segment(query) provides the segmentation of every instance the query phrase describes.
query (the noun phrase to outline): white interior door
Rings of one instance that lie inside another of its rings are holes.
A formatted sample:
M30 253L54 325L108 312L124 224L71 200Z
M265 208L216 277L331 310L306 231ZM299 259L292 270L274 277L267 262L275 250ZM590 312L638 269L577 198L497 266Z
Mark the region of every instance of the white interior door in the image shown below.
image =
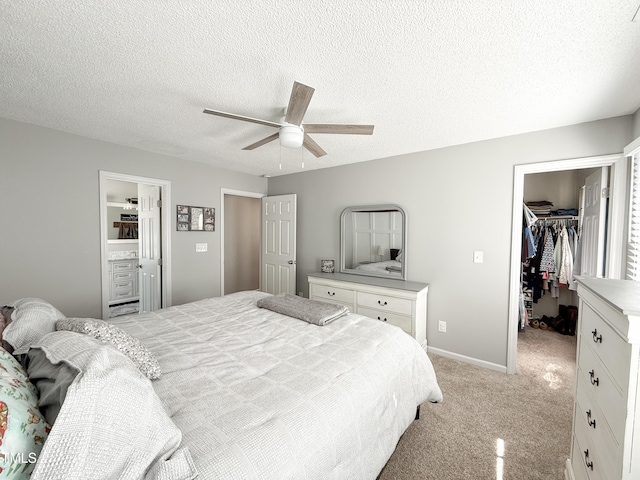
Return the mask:
M141 313L160 309L162 304L161 294L162 290L161 277L161 224L160 187L155 185L138 184L138 217L139 239L139 270L138 283L140 302L139 309Z
M273 294L284 293L296 294L296 204L297 196L293 194L262 198L262 240L261 244L262 252L262 291Z
M583 220L582 243L581 274L590 277L603 277L605 261L605 243L607 212L607 193L609 167L603 167L588 177L585 182L585 203Z

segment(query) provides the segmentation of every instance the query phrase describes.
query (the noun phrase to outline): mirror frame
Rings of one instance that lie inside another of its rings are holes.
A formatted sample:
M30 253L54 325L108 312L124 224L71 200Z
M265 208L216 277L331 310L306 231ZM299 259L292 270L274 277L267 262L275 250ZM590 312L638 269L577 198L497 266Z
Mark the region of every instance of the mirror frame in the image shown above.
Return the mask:
M340 218L340 272L343 273L392 279L403 280L407 280L407 217L406 213L400 206L393 204L383 204L381 205L350 206L344 209ZM374 272L364 272L350 268L346 268L345 263L346 257L345 253L346 249L346 219L348 214L356 212L374 212L382 210L395 210L399 211L402 217L402 244L401 248L403 253L401 276L395 277L384 274L378 274Z

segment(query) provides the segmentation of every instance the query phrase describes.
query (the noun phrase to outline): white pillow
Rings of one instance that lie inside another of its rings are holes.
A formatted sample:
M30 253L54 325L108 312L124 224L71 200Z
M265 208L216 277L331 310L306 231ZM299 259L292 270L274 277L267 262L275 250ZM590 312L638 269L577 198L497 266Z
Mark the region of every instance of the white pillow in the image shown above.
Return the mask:
M55 331L55 321L66 318L62 313L49 303L41 299L28 297L21 299L9 304L14 310L11 317L12 321L8 324L3 333L3 340L10 344L13 348L13 355L26 354L30 346L35 342L48 333Z
M113 478L186 480L198 476L187 447L180 448L182 433L166 412L150 381L120 351L87 335L66 331L57 331L42 338L32 348L41 349L53 364L64 362L80 372L69 387L60 411L39 456L31 480Z
M86 334L103 342L111 345L127 356L139 369L142 373L150 379L156 379L160 377L161 373L161 368L156 358L137 338L133 337L118 327L102 320L87 318L68 318L60 320L56 323L56 330L63 330Z

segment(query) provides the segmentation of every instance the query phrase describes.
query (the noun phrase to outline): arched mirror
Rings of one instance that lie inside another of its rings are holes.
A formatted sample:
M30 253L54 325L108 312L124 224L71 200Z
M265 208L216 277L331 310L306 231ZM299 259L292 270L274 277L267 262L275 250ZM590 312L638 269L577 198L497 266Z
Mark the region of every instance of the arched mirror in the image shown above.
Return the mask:
M407 273L406 262L407 255L406 246L406 231L407 219L404 210L396 205L350 206L341 213L341 258L340 271L344 273L391 278L406 280Z

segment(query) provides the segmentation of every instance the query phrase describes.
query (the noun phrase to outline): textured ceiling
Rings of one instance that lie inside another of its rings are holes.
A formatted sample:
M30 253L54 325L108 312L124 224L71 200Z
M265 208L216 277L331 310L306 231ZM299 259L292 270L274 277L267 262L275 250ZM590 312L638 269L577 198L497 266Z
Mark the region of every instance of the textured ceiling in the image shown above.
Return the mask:
M269 0L236 0L232 2L201 0L174 2L151 0L0 0L0 116L7 118L258 175L278 175L306 169L323 168L634 113L640 106L640 21L631 21L638 9L638 0L366 0L285 1ZM305 118L306 123L374 123L374 135L313 135L328 155L317 159L302 149L282 149L276 141L249 152L240 149L276 131L270 127L202 114L205 107L278 122L295 80L316 88Z

